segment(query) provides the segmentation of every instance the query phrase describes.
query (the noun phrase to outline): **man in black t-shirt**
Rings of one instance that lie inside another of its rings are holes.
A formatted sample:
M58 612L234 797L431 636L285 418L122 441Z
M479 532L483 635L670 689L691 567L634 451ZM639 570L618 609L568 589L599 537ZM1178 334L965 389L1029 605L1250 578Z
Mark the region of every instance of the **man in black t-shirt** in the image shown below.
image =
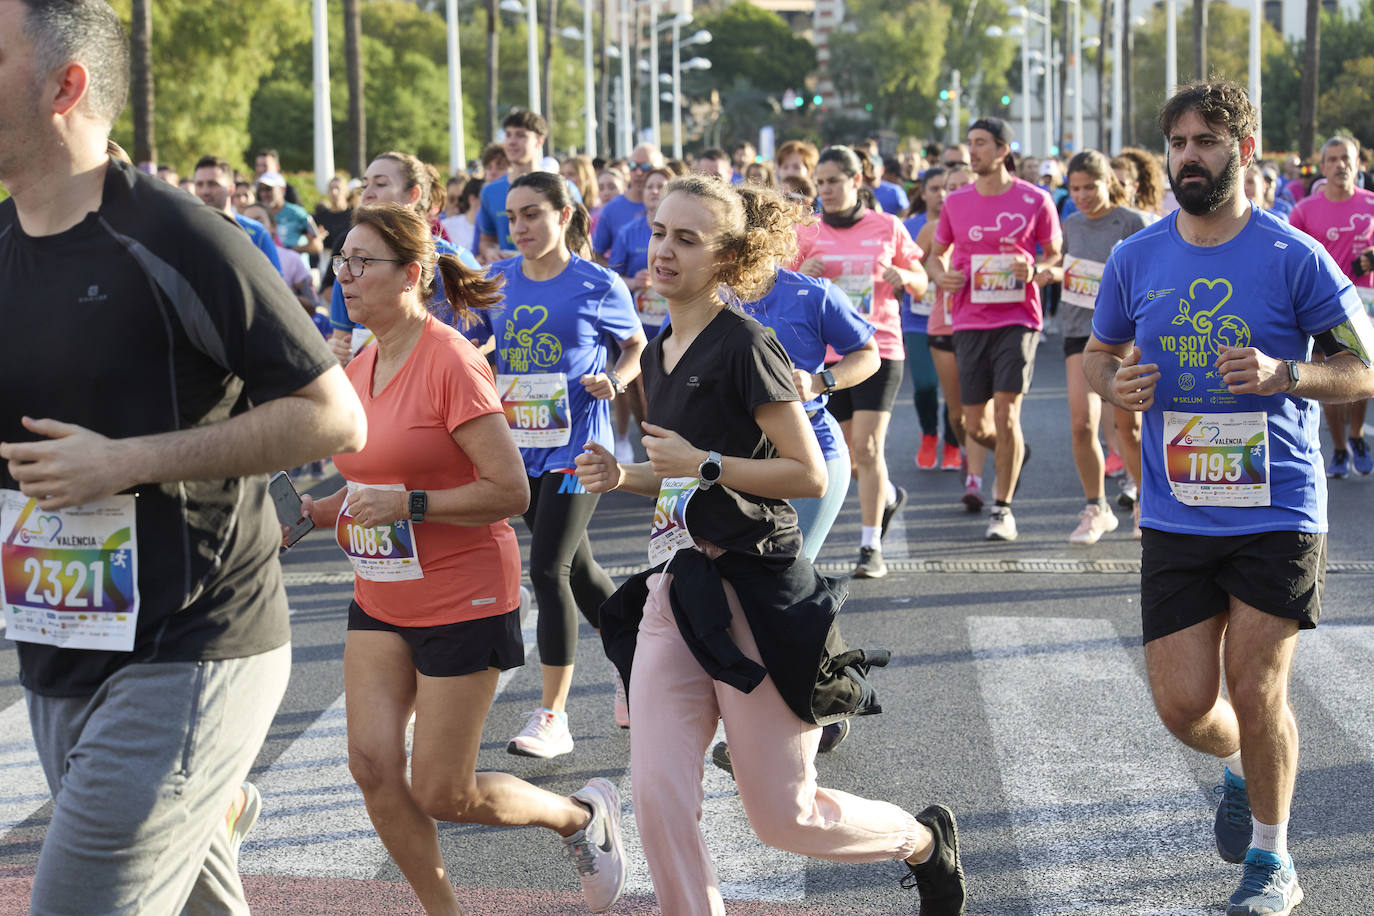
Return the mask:
M127 43L114 12L101 0L0 0L0 178L13 196L0 205L0 597L8 638L17 641L35 743L55 802L31 895L31 913L247 911L234 862L237 836L225 826L246 802L238 792L281 699L289 670L289 629L278 552L280 532L266 492L265 472L362 446L366 426L356 396L313 326L242 232L198 201L107 155L108 132L128 93Z

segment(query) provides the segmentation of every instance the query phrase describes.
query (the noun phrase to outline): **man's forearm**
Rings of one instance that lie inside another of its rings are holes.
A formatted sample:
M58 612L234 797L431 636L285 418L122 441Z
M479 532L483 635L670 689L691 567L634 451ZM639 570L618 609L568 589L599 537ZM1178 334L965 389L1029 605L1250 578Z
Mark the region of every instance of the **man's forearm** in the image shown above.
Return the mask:
M1088 350L1083 353L1082 368L1086 380L1091 388L1107 402L1124 409L1130 409L1117 402L1113 388L1113 382L1122 362L1121 358L1112 353Z
M1296 387L1289 393L1296 397L1305 397L1325 403L1349 403L1374 397L1374 371L1364 365L1360 359L1349 353L1338 353L1319 363L1302 363L1300 367L1300 379Z

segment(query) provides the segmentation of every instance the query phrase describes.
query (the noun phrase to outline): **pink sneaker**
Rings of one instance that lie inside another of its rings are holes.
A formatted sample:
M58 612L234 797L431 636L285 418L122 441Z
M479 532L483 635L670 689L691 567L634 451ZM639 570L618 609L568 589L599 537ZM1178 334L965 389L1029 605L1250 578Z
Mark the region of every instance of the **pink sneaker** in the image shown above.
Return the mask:
M964 464L964 458L962 452L958 446L954 444L946 443L943 448L943 454L940 466L942 471L956 471L963 470Z

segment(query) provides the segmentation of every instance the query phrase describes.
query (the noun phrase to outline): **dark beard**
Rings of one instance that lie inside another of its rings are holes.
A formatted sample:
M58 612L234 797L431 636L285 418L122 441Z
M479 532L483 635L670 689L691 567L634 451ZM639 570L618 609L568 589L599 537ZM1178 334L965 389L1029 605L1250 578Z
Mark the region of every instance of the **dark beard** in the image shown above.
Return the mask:
M1194 216L1204 216L1214 212L1232 196L1240 179L1239 150L1233 149L1230 157L1218 175L1214 176L1200 165L1183 166L1179 171L1184 174L1177 177L1171 168L1168 174L1171 188L1181 208L1187 213ZM1205 181L1200 185L1181 186L1179 180L1193 175L1200 175Z

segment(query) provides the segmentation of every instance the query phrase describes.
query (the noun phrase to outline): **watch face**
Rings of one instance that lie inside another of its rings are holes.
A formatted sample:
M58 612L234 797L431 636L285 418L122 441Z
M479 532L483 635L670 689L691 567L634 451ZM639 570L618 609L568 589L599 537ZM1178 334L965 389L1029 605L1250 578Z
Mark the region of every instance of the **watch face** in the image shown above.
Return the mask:
M721 464L708 461L701 466L700 471L700 477L703 479L713 483L719 480L721 473Z

